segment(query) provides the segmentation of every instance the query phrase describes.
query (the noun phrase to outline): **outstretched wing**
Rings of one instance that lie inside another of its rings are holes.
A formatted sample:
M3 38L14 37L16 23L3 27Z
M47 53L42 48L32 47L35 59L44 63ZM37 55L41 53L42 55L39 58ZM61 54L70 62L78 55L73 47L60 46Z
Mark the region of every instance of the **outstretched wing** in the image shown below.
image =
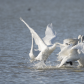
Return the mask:
M43 42L44 41L46 45L53 45L51 44L55 43L56 39L56 33L57 32L53 31L52 23L50 24L48 24L45 32L45 37L43 38Z
M68 45L66 45L58 54L58 60L60 60L60 58L64 58L65 56L69 56L72 46L72 44Z
M79 49L83 54L84 52L84 43L80 43L72 47L72 49Z
M33 37L35 41L36 45L38 45L38 47L39 51L40 51L44 50L47 46L46 45L38 35L26 22L21 18L19 19L27 26L31 33L32 35L33 33Z
M64 57L61 62L59 66L60 67L66 63L67 62L67 58L69 57Z
M63 42L63 44L67 44L65 43L76 45L77 44L79 40L77 39L73 39L69 38L71 39L65 39Z

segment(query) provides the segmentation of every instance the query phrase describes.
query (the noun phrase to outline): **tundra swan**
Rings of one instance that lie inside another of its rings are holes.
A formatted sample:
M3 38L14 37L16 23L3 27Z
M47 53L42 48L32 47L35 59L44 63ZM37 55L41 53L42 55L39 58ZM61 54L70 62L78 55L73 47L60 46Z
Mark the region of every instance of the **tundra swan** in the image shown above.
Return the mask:
M45 37L43 38L43 42L44 41L46 45L50 46L51 45L55 42L57 35L56 37L56 32L53 31L52 23L50 24L48 24L45 32ZM32 37L32 42L31 49L29 55L31 59L30 61L32 61L30 62L34 61L35 57L37 56L40 51L35 49L34 48L34 40L33 35L31 35Z
M72 47L72 44L69 45L63 49L60 53L60 57L62 57L61 60L61 62L59 66L60 68L63 64L64 65L68 63L70 63L70 65L73 65L73 61L76 61L80 59L79 55L78 54L77 49L72 49L73 45Z
M73 38L65 39L63 42L63 44L59 43L59 46L61 51L57 54L59 56L57 57L59 62L60 60L61 62L62 58L65 58L63 57L67 55L67 57L69 52L68 48L71 43L73 47L75 45L81 40L82 36L83 35L79 35L77 40L76 38L72 39ZM67 52L68 50L68 54Z
M45 44L44 42L34 30L21 18L20 19L28 28L33 36L33 37L35 41L36 45L38 45L38 50L40 51L38 55L36 55L38 56L34 58L35 62L37 60L44 61L45 62L50 54L53 52L58 44L57 42L55 43L51 46L50 47Z

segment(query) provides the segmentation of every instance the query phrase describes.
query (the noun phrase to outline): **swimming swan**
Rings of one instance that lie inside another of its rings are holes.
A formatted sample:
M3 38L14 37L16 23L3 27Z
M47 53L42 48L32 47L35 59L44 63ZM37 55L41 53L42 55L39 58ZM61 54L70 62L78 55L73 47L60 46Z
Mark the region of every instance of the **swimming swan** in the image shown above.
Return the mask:
M78 49L77 48L74 48L75 44L73 45L72 43L75 43L75 42L72 42L70 41L67 46L65 46L64 48L62 48L62 50L59 53L58 59L61 59L59 61L61 61L61 63L60 63L59 67L61 67L63 65L68 63L70 63L71 66L73 64L73 61L76 61L80 59L80 57L78 53ZM78 37L82 38L82 36L78 36ZM74 41L73 39L70 39ZM77 42L79 41L79 40ZM75 40L76 41L76 40ZM70 42L71 42L71 43ZM70 44L69 44L70 43Z
M73 61L76 61L80 59L80 56L78 54L77 49L72 49L72 47L74 46L70 45L63 49L63 52L61 50L61 56L62 54L61 58L62 56L61 62L59 66L60 68L63 64L64 65L68 63L70 63L70 65L73 65ZM64 54L65 51L67 53Z
M33 29L21 18L20 19L28 28L33 36L33 37L35 41L36 45L38 45L38 50L40 51L38 55L36 55L38 56L34 58L35 62L37 60L44 61L45 62L50 54L53 52L58 44L59 43L55 43L50 47L48 47L44 42Z
M66 55L67 57L69 52L68 48L70 44L73 46L75 46L78 42L79 44L80 39L81 41L82 35L80 35L79 34L78 39L74 39L76 38L72 39L73 38L66 39L63 41L63 44L59 43L60 50L62 50L56 55L58 55L57 59L59 60L57 61L62 61L62 60Z

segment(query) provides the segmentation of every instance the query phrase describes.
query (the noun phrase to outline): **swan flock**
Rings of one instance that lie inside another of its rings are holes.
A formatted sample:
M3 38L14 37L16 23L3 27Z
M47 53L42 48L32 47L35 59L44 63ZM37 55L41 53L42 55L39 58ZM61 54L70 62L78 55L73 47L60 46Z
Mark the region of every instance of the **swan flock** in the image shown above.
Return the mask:
M27 27L30 31L32 39L32 42L30 51L29 56L31 60L30 60L31 62L39 60L40 61L46 62L47 58L51 55L51 52L52 54L54 50L58 47L60 48L60 52L56 55L59 55L57 56L57 60L60 62L59 67L61 67L68 64L71 65L73 65L73 62L78 62L78 66L80 66L84 67L84 37L83 35L79 35L78 38L65 39L63 42L63 44L62 44L58 42L56 42L56 40L57 36L56 31L53 30L53 28L52 23L47 25L46 31L45 32L45 36L44 38L40 38L40 36L26 23L21 17L20 19ZM34 44L38 45L37 46L37 49L36 49Z

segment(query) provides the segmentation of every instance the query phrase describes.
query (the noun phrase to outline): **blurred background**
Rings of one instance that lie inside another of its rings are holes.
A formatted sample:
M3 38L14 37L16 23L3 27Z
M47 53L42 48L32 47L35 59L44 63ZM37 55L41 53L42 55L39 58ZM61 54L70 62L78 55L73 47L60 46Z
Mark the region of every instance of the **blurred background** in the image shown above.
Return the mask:
M52 84L56 83L60 84L62 81L62 84L73 83L75 84L79 83L79 81L80 80L80 83L83 83L83 75L81 72L79 75L74 72L67 72L65 69L64 73L60 73L63 71L59 70L55 70L39 72L40 71L28 69L28 67L30 67L32 63L30 63L29 58L30 60L29 55L28 56L31 46L31 36L30 32L26 26L21 22L19 18L22 17L30 26L30 27L34 29L41 38L44 37L45 31L46 28L48 24L52 23L53 25L54 30L57 32L57 42L58 42L62 43L64 39L69 38L78 38L78 36L79 34L84 35L84 0L0 0L0 83L3 84L16 84L14 83L21 84ZM59 50L57 47L56 50L49 56L48 61L55 64L56 66L56 54L57 54ZM73 78L72 74L75 74L75 77L81 77L77 80ZM54 74L59 73L61 74L57 74L57 76ZM73 82L70 81L73 79L74 79ZM63 74L66 73L68 74Z

